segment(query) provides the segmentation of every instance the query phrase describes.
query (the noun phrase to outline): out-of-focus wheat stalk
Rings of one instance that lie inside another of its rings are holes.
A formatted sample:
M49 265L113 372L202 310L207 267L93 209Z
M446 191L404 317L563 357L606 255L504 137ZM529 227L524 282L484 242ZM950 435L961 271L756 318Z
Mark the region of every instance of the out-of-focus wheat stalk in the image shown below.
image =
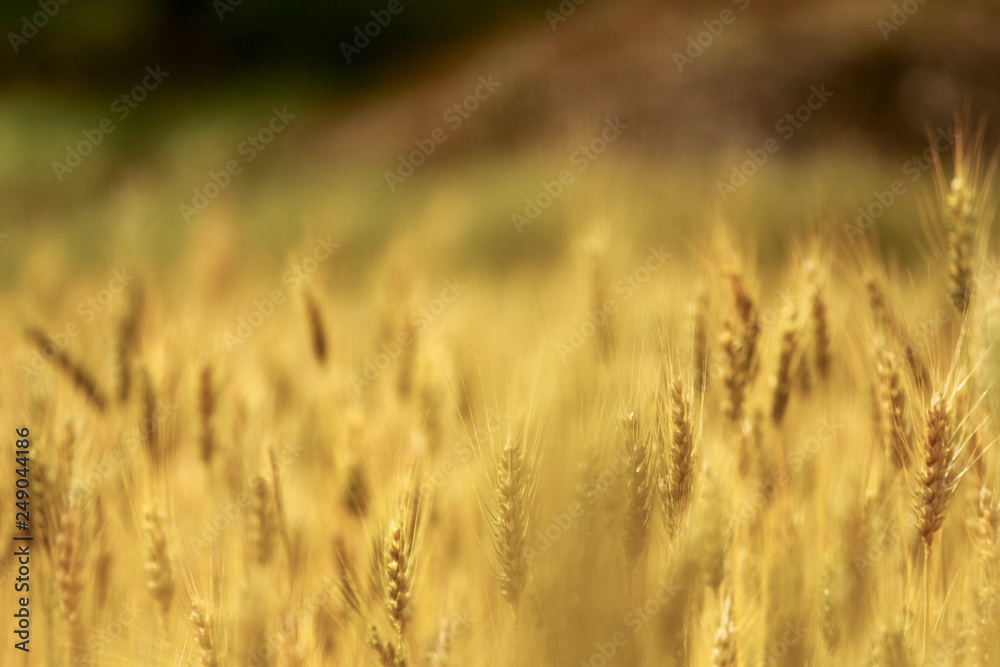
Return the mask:
M145 568L147 588L157 605L162 623L164 627L168 624L169 612L174 598L175 583L171 561L167 546L167 539L163 524L163 519L158 510L149 505L144 512L144 530L146 537L146 553Z
M73 359L42 330L35 327L31 327L26 330L25 334L29 341L35 345L42 354L53 360L56 364L69 378L72 383L88 400L99 412L103 412L107 402L105 394L99 387L92 374L78 362Z

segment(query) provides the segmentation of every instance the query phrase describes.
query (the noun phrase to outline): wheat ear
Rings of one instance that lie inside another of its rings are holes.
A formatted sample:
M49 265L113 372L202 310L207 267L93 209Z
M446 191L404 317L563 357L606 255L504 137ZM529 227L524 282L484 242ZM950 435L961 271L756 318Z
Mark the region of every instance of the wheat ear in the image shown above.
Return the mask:
M249 518L252 553L255 561L260 565L267 565L270 561L273 551L275 528L271 503L271 491L267 482L261 475L255 475L250 481L250 514Z
M43 355L52 359L61 370L67 375L74 386L81 391L91 404L100 412L104 412L107 401L105 395L90 372L74 360L43 331L39 328L31 327L26 330L25 334L29 341L34 344Z
M523 440L517 436L506 442L497 461L495 491L495 507L491 517L491 534L499 566L497 574L501 594L510 605L516 617L519 600L526 584L528 564L527 560L528 508L529 484L525 467L525 454Z
M877 373L878 387L877 394L882 436L886 447L886 451L897 468L905 471L908 467L911 459L910 442L910 427L907 411L907 396L895 354L878 347L877 356Z
M630 579L645 547L652 504L652 483L651 456L649 435L636 411L626 416L624 420L624 435L623 458L626 465L625 482L625 498L623 528L623 538L626 561L626 570Z
M419 496L414 493L408 495L390 522L384 552L384 592L386 608L391 625L395 633L395 664L400 667L406 664L406 646L405 642L406 614L410 601L413 582L413 555L419 516Z
M166 535L164 530L162 516L152 506L145 509L144 528L146 539L146 554L145 571L148 588L159 609L161 621L166 625L174 594L175 584L167 547Z
M787 320L782 334L777 369L772 379L773 391L771 416L773 421L777 424L781 422L786 411L791 391L791 380L790 376L793 357L796 350L797 329L796 318L796 312L793 306L788 315Z
M828 379L829 375L831 355L830 350L830 338L827 317L827 310L826 303L819 285L813 277L810 281L810 313L811 317L814 348L814 360L819 375L824 381Z
M668 532L671 539L675 538L684 519L690 499L694 476L694 436L691 418L691 404L684 390L684 385L680 376L676 376L672 382L670 392L671 414L670 455L669 466L669 497Z
M190 618L195 630L195 638L199 648L199 657L203 667L218 667L219 663L214 643L211 622L211 618L206 609L204 602L196 599L192 604L192 612Z
M719 625L715 634L712 651L712 667L736 667L738 663L737 636L737 629L735 623L735 616L733 604L733 595L731 591L726 594L722 604Z
M935 393L926 414L925 437L923 443L923 461L919 472L917 504L916 509L918 531L927 551L930 551L935 534L941 529L949 503L955 492L960 476L956 459L957 443L952 411L941 393Z
M328 346L326 333L319 303L313 292L306 287L303 291L303 300L310 336L311 345L314 356L321 365L326 362Z
M202 364L199 376L199 385L198 398L200 422L200 450L202 461L206 464L210 464L215 448L214 430L212 422L215 409L215 397L212 378L212 365L207 361Z
M68 503L66 509L62 514L56 542L58 558L57 565L57 580L60 596L60 608L67 631L67 664L86 664L86 649L80 615L81 590L80 565L79 514L73 503Z

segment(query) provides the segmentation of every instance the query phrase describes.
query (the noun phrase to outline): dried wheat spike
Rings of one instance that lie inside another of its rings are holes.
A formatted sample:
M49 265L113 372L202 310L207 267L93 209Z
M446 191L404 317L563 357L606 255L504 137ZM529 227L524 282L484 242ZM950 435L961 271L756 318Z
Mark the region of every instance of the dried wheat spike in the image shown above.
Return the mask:
M1000 562L1000 508L991 489L985 484L980 488L979 505L979 511L976 522L976 531L977 543L991 577L996 577L998 573L994 569Z
M671 427L668 496L668 532L671 539L676 536L685 516L690 499L694 476L693 429L691 419L691 405L685 393L682 379L677 375L672 382L670 391L671 403Z
M695 303L694 314L693 348L694 366L694 387L696 394L701 395L707 389L709 375L708 370L710 361L708 339L708 310L709 306L707 290L702 289Z
M267 565L272 557L275 534L275 528L271 503L271 491L267 482L261 475L255 475L250 482L251 497L249 522L250 526L251 550L255 562L261 565Z
M380 662L383 667L398 667L400 664L401 657L397 655L393 644L382 639L375 625L373 623L369 628L366 642L374 651Z
M623 539L625 551L627 571L630 577L645 547L652 504L652 490L653 476L651 468L651 458L649 434L641 422L638 412L633 412L624 418L625 434L623 452L623 458L626 466L625 479L625 499L623 529Z
M723 408L725 415L730 422L737 423L742 413L745 390L745 380L742 373L741 348L734 331L732 321L727 319L724 323L722 332L719 339L719 344L725 359L725 366L723 376L723 383L726 388L726 396Z
M909 466L912 457L910 446L910 426L907 414L907 399L904 385L895 355L879 347L877 354L877 372L878 386L877 390L878 412L881 423L880 428L887 452L896 467L905 471Z
M124 312L120 313L115 323L112 353L112 372L118 401L123 403L127 400L131 390L132 382L132 354L136 348L139 314L141 303L137 289L129 290L129 298Z
M43 355L53 360L56 364L69 378L74 386L83 393L88 400L98 411L104 412L107 401L105 395L99 388L95 379L84 367L71 358L41 329L35 327L31 327L26 330L25 334L29 341L34 344Z
M419 496L415 493L409 495L397 509L396 515L391 519L384 549L384 594L386 609L396 638L395 651L396 666L406 665L406 647L404 635L407 622L406 614L410 601L413 582L413 552L418 525L419 507Z
M199 657L204 667L218 667L219 663L214 644L211 626L211 618L206 610L204 602L195 599L192 603L192 612L190 618L195 630L195 636L199 649Z
M960 314L965 314L968 310L971 299L973 283L972 270L970 264L975 233L974 214L974 189L963 176L957 174L950 184L950 189L945 202L948 227L947 235L948 245L948 271L950 298L952 303Z
M67 655L75 660L85 657L85 646L83 640L83 629L80 616L80 603L82 583L80 576L80 566L81 562L79 534L79 516L75 507L69 506L62 515L56 541L58 558L56 576L60 597L60 610L67 630Z
M791 380L790 376L792 361L796 348L797 327L795 310L793 307L789 313L785 328L782 334L777 370L772 379L773 391L771 417L776 424L781 422L786 411L791 390Z
M923 463L919 471L917 505L916 510L918 530L926 549L930 550L934 536L941 528L950 500L954 494L960 476L956 463L956 437L951 410L940 393L935 393L927 410L925 438L923 445Z
M529 484L525 467L525 456L523 440L514 437L504 445L497 462L495 493L495 508L491 515L491 534L499 566L497 574L501 594L516 612L518 602L527 580L527 554Z
M732 271L729 275L737 319L727 318L724 322L719 341L726 363L723 379L727 392L724 411L730 422L737 423L742 414L743 405L747 386L755 374L755 353L760 330L755 304L749 293L744 277L739 271Z
M95 559L93 584L95 592L95 596L98 606L103 607L107 600L112 554L107 536L107 523L103 500L98 496L95 506L95 519L93 527L92 541L96 546L97 555Z
M321 311L317 298L310 289L306 288L303 291L304 306L310 334L310 339L313 353L316 359L321 365L325 363L327 356L327 339Z
M390 522L385 558L385 589L386 605L391 623L398 636L402 636L405 625L405 619L404 615L410 599L410 589L409 552L403 526L394 519Z
M59 585L59 608L70 632L79 630L80 618L80 559L78 535L80 526L77 514L71 506L63 512L59 525L59 533L56 539L56 548L58 555L56 581Z
M820 604L820 630L825 644L830 654L834 654L838 647L841 636L841 620L838 616L833 589L835 584L832 569L828 564L824 569L821 577Z
M168 617L173 598L175 586L172 569L169 557L162 516L150 506L145 509L144 528L146 539L146 556L145 569L148 589L159 607L161 618L165 623Z
M720 616L720 623L714 638L712 653L712 667L734 667L738 664L737 633L733 604L733 593L729 591L723 601Z
M156 400L155 389L148 369L143 368L140 373L142 396L143 419L141 428L147 452L153 462L161 462L163 453L160 447L159 432L155 414L156 410Z
M210 363L206 361L202 365L199 377L199 392L198 396L200 423L200 445L201 457L204 463L210 463L215 447L215 441L212 421L215 408L215 399L212 380L212 368Z
M824 381L828 379L830 367L830 340L828 327L826 306L822 293L818 284L813 283L811 287L811 314L813 329L814 354L816 367L819 375Z
M873 276L869 275L865 278L866 290L868 294L870 307L877 322L897 343L903 350L912 377L917 386L922 388L926 386L928 381L928 373L922 362L917 356L913 343L907 335L905 328L896 317L888 305L883 292Z
M902 623L898 620L893 628L887 627L880 632L876 643L873 648L871 664L875 667L914 667L915 663L912 656L913 651Z
M347 469L343 495L343 503L350 512L358 517L364 517L367 513L370 493L366 473L361 463L357 461L350 464Z
M293 552L286 514L283 490L280 473L280 465L275 451L273 447L268 450L272 473L272 482L277 526L286 554L289 569L292 576L297 574L295 554Z

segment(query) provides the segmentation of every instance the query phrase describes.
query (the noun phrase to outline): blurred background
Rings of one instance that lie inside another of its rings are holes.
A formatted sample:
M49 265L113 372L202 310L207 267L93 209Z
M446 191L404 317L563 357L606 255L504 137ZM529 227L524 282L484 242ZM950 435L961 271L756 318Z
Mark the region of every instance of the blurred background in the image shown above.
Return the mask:
M167 270L222 229L236 251L253 251L266 266L281 267L289 247L331 230L347 251L330 272L349 285L399 234L419 234L451 266L502 273L566 253L566 227L599 216L608 227L677 232L681 240L713 220L754 226L761 256L781 252L786 230L797 225L830 226L839 241L851 241L839 230L899 178L907 188L870 235L898 251L901 262L920 261L911 236L923 192L933 185L924 166L911 162L928 146L928 136L946 132L958 111L995 118L1000 98L1000 7L988 1L822 2L735 0L708 2L505 0L482 6L450 0L413 0L280 3L266 0L107 0L7 0L0 9L5 42L0 60L0 233L1 280L11 287L43 261L57 261L71 272L139 255L150 272ZM519 234L513 222L565 168L575 180ZM627 127L593 159L576 154L616 118ZM735 173L771 139L777 143L743 184ZM276 111L284 111L279 132L266 132ZM996 123L988 128L987 147L996 145ZM234 159L240 173L219 176Z

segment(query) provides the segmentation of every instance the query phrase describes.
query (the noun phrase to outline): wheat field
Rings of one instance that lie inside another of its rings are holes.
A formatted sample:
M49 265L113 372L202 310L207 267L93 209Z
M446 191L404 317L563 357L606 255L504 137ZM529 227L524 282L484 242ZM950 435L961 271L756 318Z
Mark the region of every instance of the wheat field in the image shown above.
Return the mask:
M352 247L317 224L277 267L255 265L226 221L208 217L171 281L160 280L135 256L109 269L75 275L38 244L3 302L0 384L4 435L0 575L5 629L0 661L4 665L402 665L985 666L1000 664L1000 476L996 454L1000 316L1000 256L991 233L995 164L977 129L966 123L952 152L935 156L935 184L925 183L920 217L908 228L924 252L917 269L901 267L879 247L878 227L845 229L844 222L798 226L782 255L758 252L760 226L712 218L680 238L626 225L614 217L579 215L554 228L542 217L509 235L538 234L565 251L504 278L449 273L434 235L398 233L363 285L343 285L329 271ZM30 533L30 604L13 591L20 571L13 537ZM30 654L17 649L12 614L26 605L30 613ZM29 531L14 527L16 480L27 477ZM446 197L422 216L454 217ZM641 202L621 207L620 216L643 215ZM30 443L26 460L11 455L22 440Z

